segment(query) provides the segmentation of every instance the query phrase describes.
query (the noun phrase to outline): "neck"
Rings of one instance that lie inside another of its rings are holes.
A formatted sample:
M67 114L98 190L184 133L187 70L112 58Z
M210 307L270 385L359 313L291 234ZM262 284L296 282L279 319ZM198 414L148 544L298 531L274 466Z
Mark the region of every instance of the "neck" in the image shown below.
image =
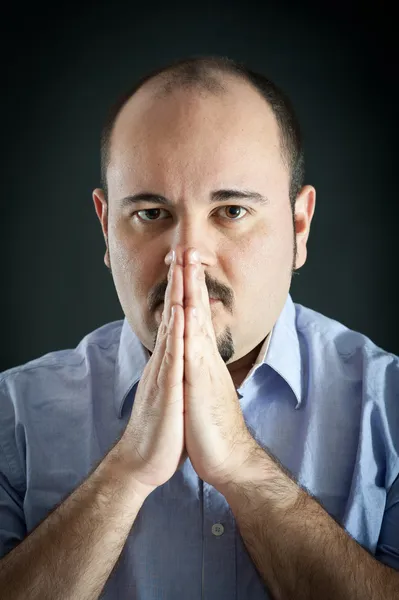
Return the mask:
M233 379L236 377L242 377L244 374L244 379L251 369L255 363L258 357L261 348L263 344L267 338L267 335L256 347L247 354L236 361L233 362L226 365Z

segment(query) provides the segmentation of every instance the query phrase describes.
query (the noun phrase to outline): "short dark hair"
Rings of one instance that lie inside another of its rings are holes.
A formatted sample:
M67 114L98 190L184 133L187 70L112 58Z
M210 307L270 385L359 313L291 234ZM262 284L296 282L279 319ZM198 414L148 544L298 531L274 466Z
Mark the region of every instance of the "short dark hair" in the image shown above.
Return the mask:
M280 88L262 74L251 70L241 63L225 57L205 56L197 56L171 63L144 76L113 105L110 110L101 134L101 184L107 200L108 192L106 174L110 159L110 141L115 122L121 110L131 97L148 81L159 76L162 82L161 93L165 94L176 88L191 88L196 86L208 92L217 94L223 91L224 87L218 75L223 74L229 74L237 76L250 84L263 96L271 108L277 121L280 131L281 154L290 172L290 184L289 193L290 201L293 212L296 198L304 184L304 156L301 133L299 123L290 100Z

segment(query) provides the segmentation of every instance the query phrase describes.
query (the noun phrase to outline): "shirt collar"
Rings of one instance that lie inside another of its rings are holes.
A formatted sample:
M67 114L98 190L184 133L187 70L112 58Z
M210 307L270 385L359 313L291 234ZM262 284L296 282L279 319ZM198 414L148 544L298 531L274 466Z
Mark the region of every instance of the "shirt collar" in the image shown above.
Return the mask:
M289 293L284 307L270 333L266 338L261 348L256 361L244 381L240 389L249 381L257 370L266 364L281 376L291 388L296 398L296 410L301 406L301 388L302 368L299 341L296 329L296 315L295 306ZM145 348L131 328L125 316L122 327L120 341L115 366L114 391L114 399L117 416L121 418L124 403L129 393L142 376L145 367L150 357L149 351Z
M299 409L302 403L302 376L303 368L298 334L296 326L296 310L295 305L289 293L282 311L269 335L261 349L259 357L259 364L255 363L254 367L261 365L266 364L284 379L291 389L295 397L296 403L295 409ZM261 357L262 350L265 345L265 355Z

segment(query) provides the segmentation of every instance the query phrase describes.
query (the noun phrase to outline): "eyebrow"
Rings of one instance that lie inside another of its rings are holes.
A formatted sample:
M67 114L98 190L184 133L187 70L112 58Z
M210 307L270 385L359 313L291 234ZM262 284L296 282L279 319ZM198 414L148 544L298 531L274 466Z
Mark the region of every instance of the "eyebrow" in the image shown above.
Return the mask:
M209 203L213 203L225 201L233 199L240 200L244 200L248 202L264 206L269 204L268 198L256 192L247 190L235 190L223 189L212 192L210 196ZM145 192L127 196L121 199L120 202L122 208L143 202L147 202L170 206L174 207L176 205L165 197L157 194L146 192Z

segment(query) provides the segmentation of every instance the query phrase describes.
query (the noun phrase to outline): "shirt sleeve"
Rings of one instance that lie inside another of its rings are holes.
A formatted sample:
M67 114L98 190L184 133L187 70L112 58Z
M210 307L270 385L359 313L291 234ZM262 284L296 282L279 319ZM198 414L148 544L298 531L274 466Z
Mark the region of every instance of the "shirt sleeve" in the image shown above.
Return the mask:
M24 509L25 482L23 475L20 471L19 466L15 436L15 412L11 397L3 380L0 386L0 559L6 555L26 537L27 532Z
M0 560L9 552L22 541L27 534L23 508L22 500L17 492L10 483L5 473L0 468ZM4 455L0 449L1 456L0 465L2 466L4 462Z
M379 561L394 569L399 571L399 474L391 487L387 495L386 505L375 557Z

